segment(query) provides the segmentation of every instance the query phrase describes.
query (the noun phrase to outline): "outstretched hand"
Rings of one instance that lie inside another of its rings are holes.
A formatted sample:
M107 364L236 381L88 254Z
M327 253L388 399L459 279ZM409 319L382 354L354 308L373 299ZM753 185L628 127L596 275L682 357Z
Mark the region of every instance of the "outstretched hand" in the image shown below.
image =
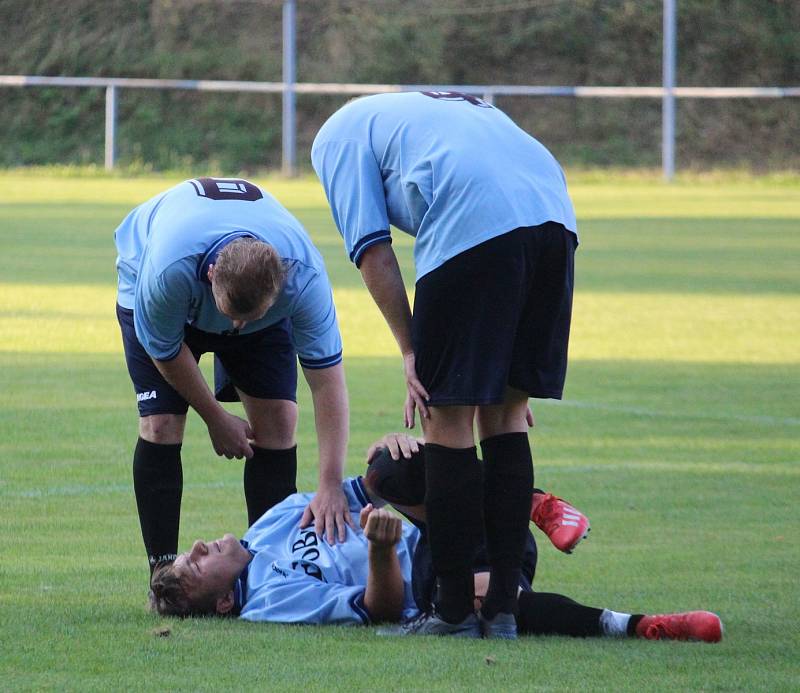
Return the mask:
M413 428L415 424L415 409L418 409L421 417L426 418L430 416L427 406L427 402L430 398L428 393L422 384L417 375L415 367L415 357L412 351L403 355L404 370L407 388L407 395L404 408L404 423L407 428Z
M359 521L365 535L372 546L379 548L391 548L399 542L402 536L402 522L400 518L385 509L375 509L371 503L361 510Z
M310 503L305 509L300 524L301 529L307 527L313 522L315 533L319 536L324 535L329 544L333 545L337 539L341 543L346 540L346 525L355 529L350 513L346 497L339 484L334 485L321 486Z

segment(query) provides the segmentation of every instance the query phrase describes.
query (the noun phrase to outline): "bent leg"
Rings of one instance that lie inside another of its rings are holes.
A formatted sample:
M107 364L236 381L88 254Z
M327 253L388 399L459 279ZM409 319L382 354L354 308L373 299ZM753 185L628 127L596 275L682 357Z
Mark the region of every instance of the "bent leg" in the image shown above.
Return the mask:
M136 396L139 419L138 429L139 435L133 458L133 481L141 529L151 571L157 562L172 560L177 553L182 486L181 446L185 426L188 404L164 379L136 337L133 311L117 305L117 316L121 331L126 363Z
M562 635L576 637L588 637L605 635L600 618L605 610L585 606L563 595L550 593L522 592L519 596L517 621L520 634L535 635Z
M186 414L154 414L140 417L139 422L139 437L150 443L164 445L180 445L183 439L186 422Z
M430 418L424 421L426 439L425 452L425 507L433 568L437 578L437 594L434 600L437 610L445 622L458 623L473 611L473 594L472 563L483 533L482 504L482 472L473 441L472 426L474 407L468 406L430 407Z
M388 502L414 524L418 526L426 520L424 501L426 489L425 472L425 445L420 445L419 450L409 458L401 457L397 460L393 459L388 448L379 449L369 463L364 478L364 483L369 495L377 501Z
M565 596L559 594L524 591L520 590L517 598L518 602L516 621L519 635L561 635L577 637L612 635L603 624L603 613L615 613L583 605ZM476 600L476 608L480 606L487 593L490 579L489 573L477 572L474 577ZM614 614L619 617L628 615ZM621 635L625 635L624 627Z
M252 525L268 509L296 491L296 454L295 433L297 418L296 392L297 380L297 355L292 345L289 321L284 320L255 333L220 339L214 343L215 363L215 387L217 398L226 401L235 399L237 394L243 405L254 435L252 445L254 456L245 461L243 482L248 514L248 524Z
M297 460L295 437L297 417L297 406L294 401L282 399L263 399L250 396L239 390L239 395L255 436L252 446L254 453L253 457L246 460L244 466L243 481L248 517L248 526L252 525L269 509L297 491L296 484Z
M141 530L151 572L157 563L174 560L177 554L183 479L182 475L181 448L186 419L185 415L169 414L157 414L139 418L139 437L134 454L133 467L134 488Z
M533 469L527 433L527 394L508 388L504 404L478 407L477 419L484 462L484 521L487 551L491 574L487 595L481 611L487 619L491 619L498 613L515 613L517 604L517 592L520 580L523 553L527 536L533 489Z

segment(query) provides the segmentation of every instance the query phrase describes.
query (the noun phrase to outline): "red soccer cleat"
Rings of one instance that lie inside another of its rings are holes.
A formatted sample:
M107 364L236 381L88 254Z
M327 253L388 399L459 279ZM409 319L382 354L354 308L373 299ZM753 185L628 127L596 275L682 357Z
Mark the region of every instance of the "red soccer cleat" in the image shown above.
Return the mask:
M544 494L534 493L531 514L531 521L545 533L556 548L564 553L571 553L580 541L585 538L590 530L590 524L587 517L564 500L551 494Z
M682 613L659 615L645 616L640 620L635 629L637 636L653 640L667 639L678 640L691 640L715 643L722 639L723 627L720 619L716 614L706 611L691 611Z

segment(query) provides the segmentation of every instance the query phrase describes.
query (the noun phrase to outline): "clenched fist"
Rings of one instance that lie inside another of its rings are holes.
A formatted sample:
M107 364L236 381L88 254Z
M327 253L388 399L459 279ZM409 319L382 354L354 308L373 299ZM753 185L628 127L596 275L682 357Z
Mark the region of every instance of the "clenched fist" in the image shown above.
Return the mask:
M399 517L384 509L375 509L373 505L369 504L360 512L360 525L364 531L364 534L373 547L388 548L395 546L400 540L402 536L402 521Z

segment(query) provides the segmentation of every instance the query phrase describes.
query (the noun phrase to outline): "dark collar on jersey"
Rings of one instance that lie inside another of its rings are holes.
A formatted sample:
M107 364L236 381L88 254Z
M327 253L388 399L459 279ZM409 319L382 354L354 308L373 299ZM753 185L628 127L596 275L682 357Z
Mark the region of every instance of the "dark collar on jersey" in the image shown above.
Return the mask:
M369 497L363 482L363 477L359 476L350 480L351 487L356 497L362 505L364 507L370 503Z
M198 263L197 274L197 278L201 281L210 284L208 277L208 269L210 265L214 264L220 251L228 244L238 238L255 238L253 234L243 231L236 231L228 234L215 241Z
M249 571L249 562L235 581L234 586L234 615L239 615L247 599L247 579ZM250 552L251 556L255 557L256 553L249 548L248 542L244 540L240 540L240 544Z

